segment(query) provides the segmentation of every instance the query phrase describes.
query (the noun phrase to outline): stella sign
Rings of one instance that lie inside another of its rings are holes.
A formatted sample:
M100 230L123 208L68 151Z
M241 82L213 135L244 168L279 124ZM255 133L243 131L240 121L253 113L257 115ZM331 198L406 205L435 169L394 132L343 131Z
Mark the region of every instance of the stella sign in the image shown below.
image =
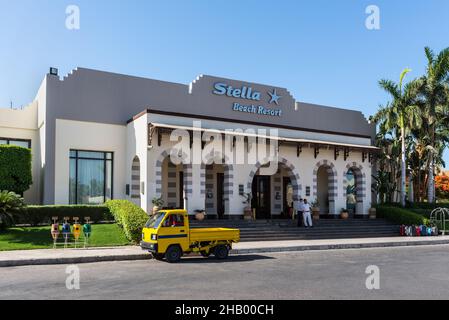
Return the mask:
M262 98L261 92L255 90L251 87L247 86L243 86L235 88L225 83L215 83L214 86L213 94L221 96L226 96L232 98L241 99L260 102ZM235 101L232 105L232 110L236 112L240 112L268 116L275 116L279 117L282 116L282 110L276 109L268 108L262 105L242 105ZM269 104L273 103L279 106L279 101L282 97L277 94L276 88L271 92L267 92L268 96L268 102Z
M261 93L253 90L251 87L248 87L244 86L240 88L234 88L224 83L216 83L214 87L214 89L213 93L217 95L225 95L229 97L238 98L256 101L260 101L261 97Z

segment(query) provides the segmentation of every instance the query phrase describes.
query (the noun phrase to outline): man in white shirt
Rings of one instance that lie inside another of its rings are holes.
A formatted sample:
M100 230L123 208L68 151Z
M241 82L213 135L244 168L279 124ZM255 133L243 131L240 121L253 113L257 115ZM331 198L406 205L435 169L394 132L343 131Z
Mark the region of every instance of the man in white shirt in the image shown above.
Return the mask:
M305 228L309 228L309 227L313 228L311 213L311 208L307 200L308 199L304 199L304 203L302 206L303 215L304 223Z

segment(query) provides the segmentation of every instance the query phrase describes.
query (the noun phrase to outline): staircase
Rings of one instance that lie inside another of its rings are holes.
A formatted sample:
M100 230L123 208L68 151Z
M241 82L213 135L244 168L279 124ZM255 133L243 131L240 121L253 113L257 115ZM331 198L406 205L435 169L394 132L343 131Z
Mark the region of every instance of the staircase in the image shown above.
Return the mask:
M286 220L261 220L255 221L233 220L218 220L192 221L191 228L236 228L241 230L241 242L256 241L296 240L340 239L347 238L367 238L390 237L399 236L399 226L393 224L383 219L371 220L364 220L360 219L350 220L329 220L320 220L314 222L314 228L308 229L296 227L296 221Z

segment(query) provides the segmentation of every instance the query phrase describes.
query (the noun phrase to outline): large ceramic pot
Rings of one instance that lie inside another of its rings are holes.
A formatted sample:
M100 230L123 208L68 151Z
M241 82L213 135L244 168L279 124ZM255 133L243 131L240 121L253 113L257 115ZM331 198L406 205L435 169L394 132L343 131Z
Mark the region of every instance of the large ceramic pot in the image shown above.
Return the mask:
M245 207L244 212L244 220L253 220L253 212L251 207Z
M313 220L318 221L316 220L320 220L320 208L318 207L314 207L313 206L312 211Z
M375 219L377 218L376 209L377 208L370 208L369 211L369 219Z
M199 221L203 221L205 219L205 215L206 216L204 211L199 211L201 212L197 212L195 215L195 219Z

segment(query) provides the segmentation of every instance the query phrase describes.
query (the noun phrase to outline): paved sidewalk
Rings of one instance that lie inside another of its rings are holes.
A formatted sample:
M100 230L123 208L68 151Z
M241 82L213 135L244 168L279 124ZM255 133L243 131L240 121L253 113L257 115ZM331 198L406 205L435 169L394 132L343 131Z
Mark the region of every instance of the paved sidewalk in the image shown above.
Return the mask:
M411 246L436 245L449 244L449 236L442 236L440 237L423 237L415 238L403 237L381 238L353 239L323 240L272 241L256 242L245 242L234 245L231 254L242 254L298 251L347 249ZM143 260L152 258L149 254L136 246L130 246L126 247L102 248L76 249L45 249L33 250L11 251L0 252L0 267L22 266L29 265L64 264L81 263L87 263L105 261Z

